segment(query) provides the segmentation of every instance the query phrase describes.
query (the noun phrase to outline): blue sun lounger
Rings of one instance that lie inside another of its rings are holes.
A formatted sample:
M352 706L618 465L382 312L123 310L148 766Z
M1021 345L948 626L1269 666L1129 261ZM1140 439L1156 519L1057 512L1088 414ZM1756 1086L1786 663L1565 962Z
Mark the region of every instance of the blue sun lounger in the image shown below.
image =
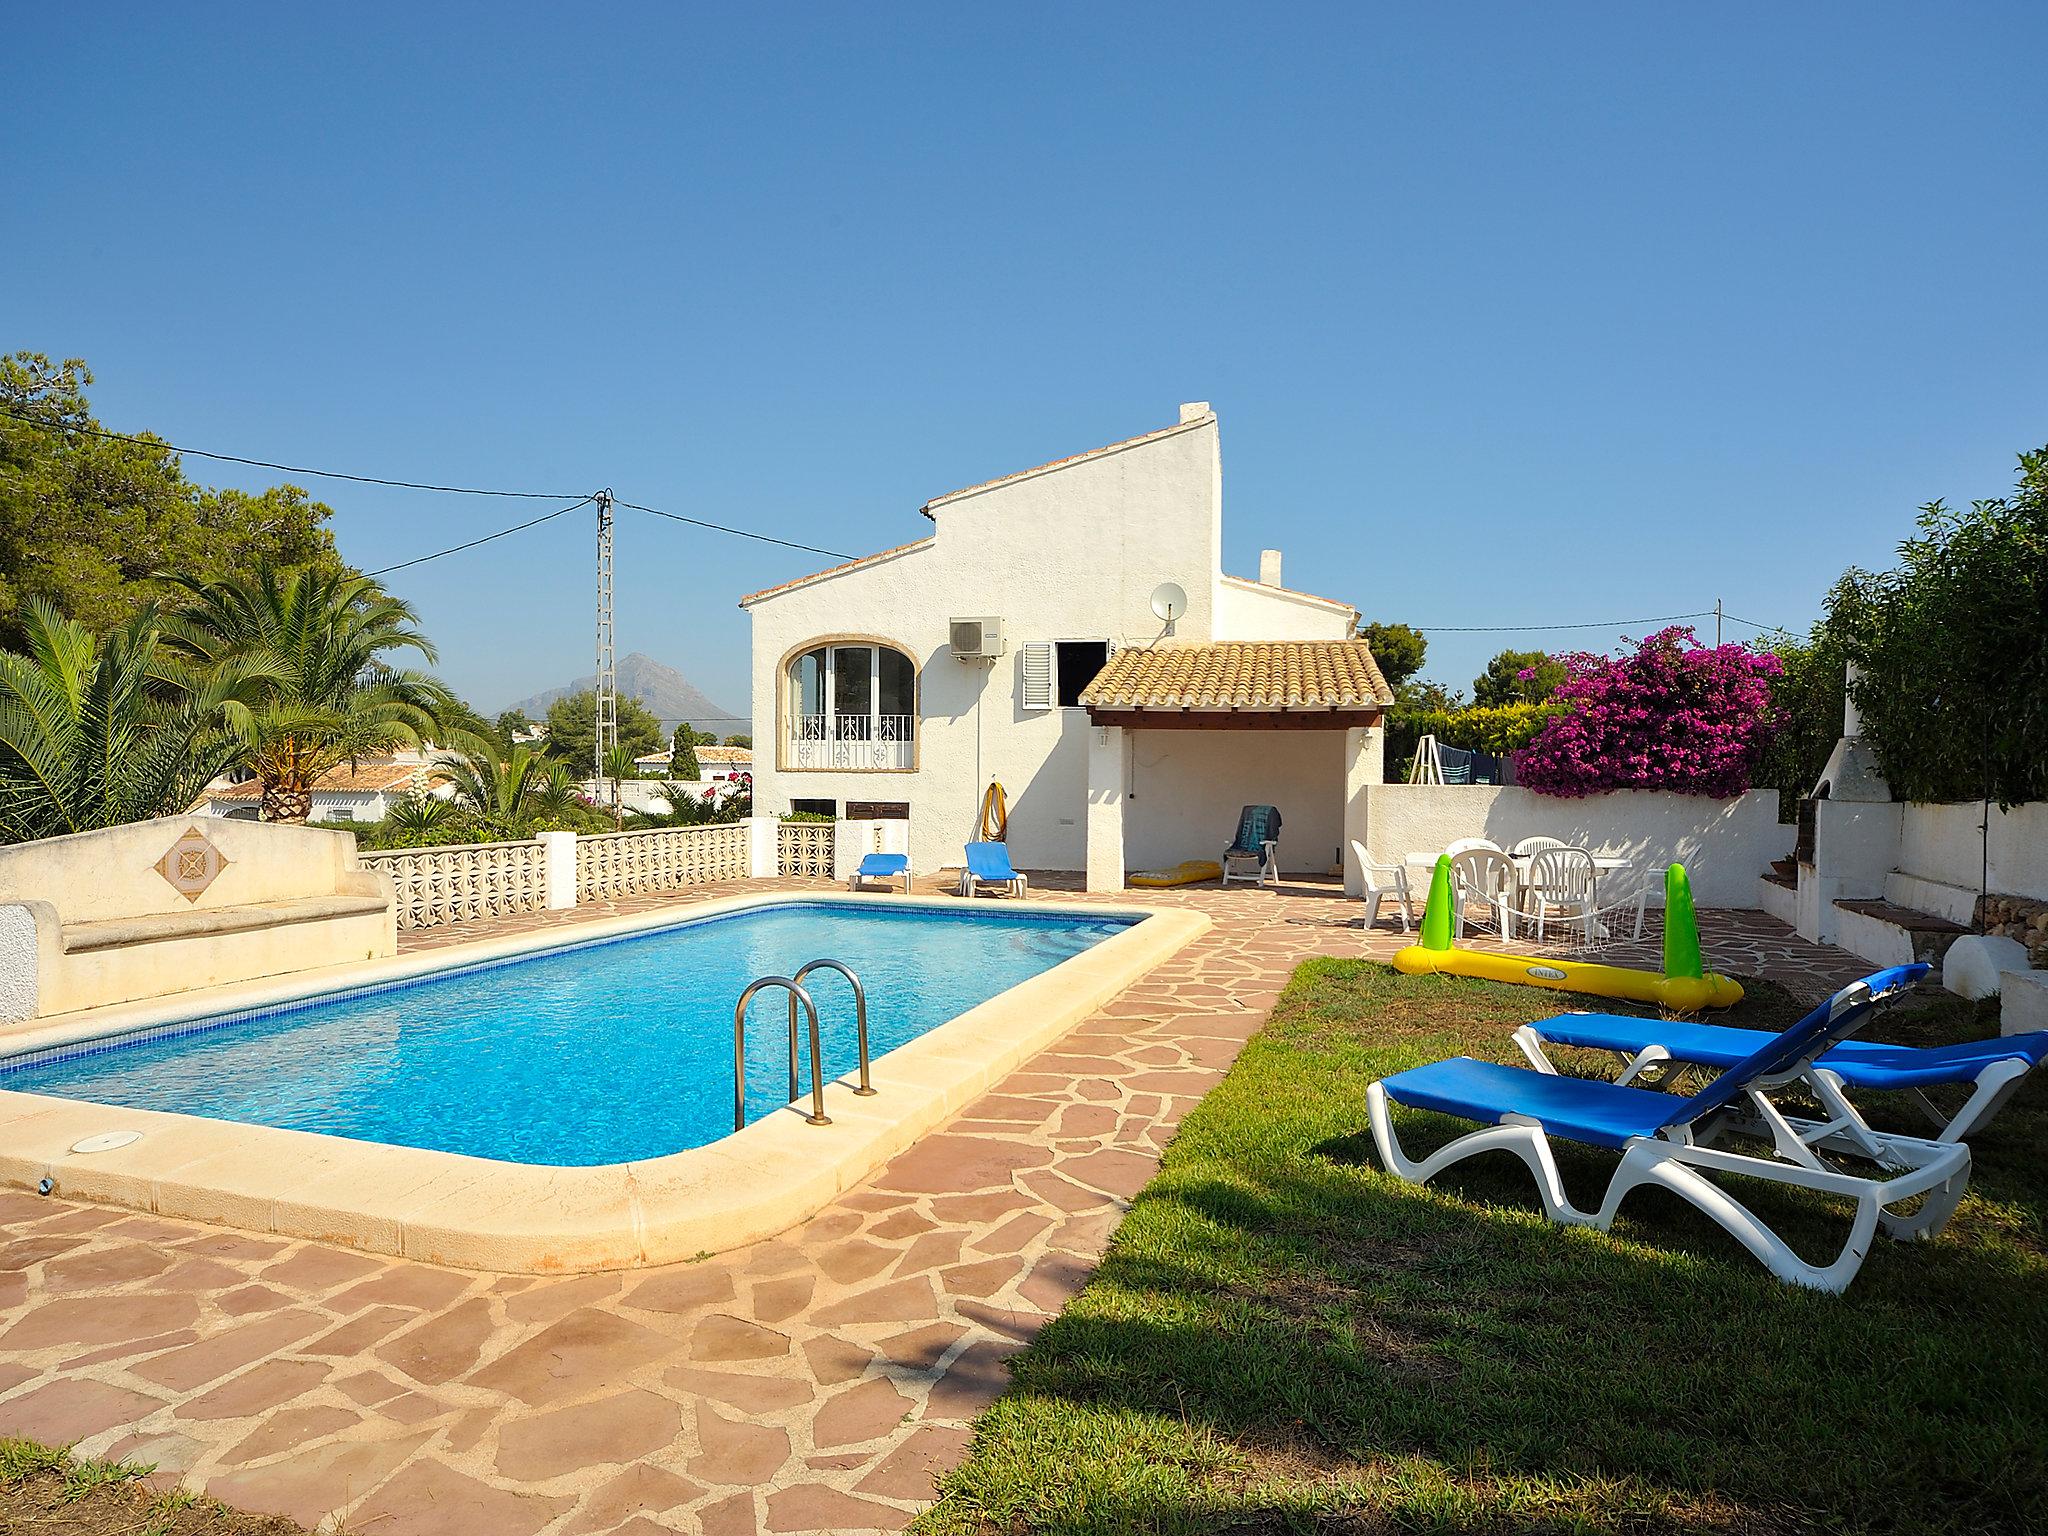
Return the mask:
M2048 1032L2035 1032L1922 1048L1846 1039L1819 1055L1808 1074L1808 1086L1830 1115L1844 1119L1856 1130L1870 1129L1844 1091L1899 1091L1908 1094L1937 1127L1936 1141L1959 1142L1991 1121L2028 1073L2048 1058ZM1762 1032L1718 1025L1577 1012L1523 1025L1513 1038L1537 1071L1555 1072L1544 1047L1558 1045L1611 1051L1628 1058L1617 1082L1631 1085L1648 1068L1672 1063L1729 1070L1771 1038ZM1952 1117L1928 1099L1925 1089L1950 1086L1971 1088L1970 1097Z
M878 880L887 885L901 878L904 894L910 892L910 867L908 855L901 853L871 852L863 856L860 864L849 878L849 890L859 890L863 881Z
M1878 1229L1901 1240L1935 1235L1945 1224L1967 1187L1971 1159L1968 1145L1875 1133L1876 1156L1838 1123L1790 1119L1770 1100L1769 1091L1801 1078L1817 1057L1866 1022L1878 1003L1903 991L1928 970L1923 964L1884 970L1845 988L1781 1034L1774 1036L1691 1097L1459 1057L1405 1071L1368 1085L1368 1109L1375 1142L1390 1172L1419 1185L1466 1158L1502 1149L1521 1157L1533 1174L1546 1215L1553 1221L1609 1229L1625 1196L1645 1183L1669 1189L1718 1223L1781 1280L1838 1293L1853 1279ZM1745 1175L1854 1200L1850 1235L1839 1256L1826 1266L1806 1263L1765 1221L1707 1176L1711 1173ZM1553 1137L1622 1153L1598 1212L1579 1211L1566 1196L1550 1144ZM1391 1103L1484 1123L1419 1161L1405 1155L1392 1125ZM1763 1140L1772 1152L1739 1151L1716 1143L1734 1133ZM1875 1174L1849 1173L1821 1153L1875 1162ZM1901 1213L1900 1204L1924 1196L1917 1210Z
M965 897L971 897L984 887L993 887L1019 897L1028 894L1028 880L1013 868L1005 844L998 842L979 842L965 845L966 867L961 877L960 894Z

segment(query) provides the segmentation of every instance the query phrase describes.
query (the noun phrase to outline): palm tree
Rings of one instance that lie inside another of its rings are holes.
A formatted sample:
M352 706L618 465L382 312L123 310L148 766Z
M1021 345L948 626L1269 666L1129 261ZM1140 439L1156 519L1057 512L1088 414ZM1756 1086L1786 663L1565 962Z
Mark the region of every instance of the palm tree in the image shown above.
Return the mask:
M564 763L542 759L534 786L530 791L535 809L545 817L560 817L583 798L580 783Z
M548 776L542 764L520 745L503 761L482 750L442 759L441 768L452 784L455 804L465 810L487 831L502 837L515 836Z
M22 615L27 654L0 652L0 840L16 843L185 811L211 780L243 755L250 697L260 697L270 680L260 666L244 663L198 675L161 647L155 611L148 609L99 638L40 598L30 598Z
M254 574L211 580L171 577L187 593L182 607L163 624L166 647L204 676L256 666L272 680L247 722L247 761L262 783L261 816L267 821L304 822L310 816L313 784L337 765L438 739L445 745L469 746L468 734L444 728L458 703L445 685L427 673L392 667L384 658L410 649L431 663L437 653L416 627L416 611L365 576L309 568L263 569Z

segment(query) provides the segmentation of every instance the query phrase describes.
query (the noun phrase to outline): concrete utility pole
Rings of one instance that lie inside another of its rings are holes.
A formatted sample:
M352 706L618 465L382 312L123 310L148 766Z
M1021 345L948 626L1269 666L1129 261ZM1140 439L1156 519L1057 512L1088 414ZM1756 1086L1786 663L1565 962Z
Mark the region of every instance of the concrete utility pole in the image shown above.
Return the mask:
M613 492L608 488L597 493L597 571L596 666L594 727L594 777L600 785L606 780L610 751L617 746L617 708L613 629ZM615 810L620 793L615 782L611 792Z
M1717 598L1715 611L1716 623L1716 632L1715 636L1717 649L1722 643L1722 621L1723 615L1721 599Z

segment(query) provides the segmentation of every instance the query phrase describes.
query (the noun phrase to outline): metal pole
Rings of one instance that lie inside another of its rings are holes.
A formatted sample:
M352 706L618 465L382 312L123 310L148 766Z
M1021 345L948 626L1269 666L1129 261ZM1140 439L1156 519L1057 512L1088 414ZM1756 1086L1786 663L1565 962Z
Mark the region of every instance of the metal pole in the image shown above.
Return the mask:
M1716 645L1717 649L1722 643L1722 621L1723 617L1722 600L1717 598L1715 611L1716 623Z
M594 777L601 786L606 779L610 752L618 745L613 613L613 492L608 488L597 493L597 580L595 701L594 708ZM619 789L615 780L611 792L615 814L619 806Z

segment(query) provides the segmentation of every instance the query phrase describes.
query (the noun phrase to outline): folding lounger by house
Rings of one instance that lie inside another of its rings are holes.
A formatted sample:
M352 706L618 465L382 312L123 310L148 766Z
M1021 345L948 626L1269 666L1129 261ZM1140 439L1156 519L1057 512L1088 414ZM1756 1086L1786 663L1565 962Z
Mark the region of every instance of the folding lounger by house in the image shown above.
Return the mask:
M1511 1151L1529 1165L1547 1216L1560 1223L1610 1227L1625 1196L1645 1183L1671 1190L1717 1222L1782 1280L1839 1293L1854 1277L1880 1224L1889 1237L1908 1239L1933 1235L1944 1225L1967 1187L1971 1156L1966 1145L1875 1133L1876 1158L1838 1122L1794 1122L1773 1104L1768 1091L1800 1078L1817 1057L1866 1021L1876 1003L1910 986L1928 967L1913 965L1883 971L1849 986L1690 1097L1458 1057L1399 1073L1368 1086L1368 1107L1374 1138L1387 1168L1410 1182L1425 1183L1453 1164L1486 1151ZM1827 1265L1809 1265L1768 1225L1708 1174L1747 1175L1854 1200L1850 1234L1839 1256ZM1551 1148L1552 1136L1622 1153L1598 1212L1579 1211L1566 1197ZM1487 1128L1465 1134L1418 1162L1404 1154L1393 1128L1389 1103L1484 1122ZM1769 1155L1715 1145L1732 1131L1763 1138L1773 1149ZM1872 1175L1845 1172L1821 1154L1878 1163ZM1919 1209L1902 1213L1897 1207L1920 1196Z
M864 881L881 881L886 886L900 878L905 895L910 892L910 868L908 855L900 853L871 852L863 856L860 864L849 878L849 890L859 890Z
M1877 1137L1846 1096L1845 1091L1899 1091L1908 1094L1938 1129L1936 1141L1961 1142L1996 1116L2024 1078L2048 1056L2048 1032L2035 1032L1921 1048L1845 1039L1818 1056L1807 1076L1809 1088L1829 1114L1842 1120L1848 1132ZM1628 1059L1617 1082L1633 1084L1647 1068L1678 1063L1728 1070L1762 1047L1771 1037L1763 1032L1709 1024L1576 1012L1525 1025L1515 1032L1515 1041L1538 1071L1556 1071L1543 1048L1556 1045L1613 1051ZM1951 1117L1927 1097L1926 1089L1950 1086L1971 1089L1968 1099Z
M1243 806L1234 839L1221 858L1223 883L1227 885L1232 879L1253 880L1263 885L1278 885L1277 847L1283 821L1278 809L1269 805Z
M986 886L1020 897L1028 893L1028 880L1013 868L1005 844L998 842L980 842L965 845L966 867L961 877L960 895L970 897Z

